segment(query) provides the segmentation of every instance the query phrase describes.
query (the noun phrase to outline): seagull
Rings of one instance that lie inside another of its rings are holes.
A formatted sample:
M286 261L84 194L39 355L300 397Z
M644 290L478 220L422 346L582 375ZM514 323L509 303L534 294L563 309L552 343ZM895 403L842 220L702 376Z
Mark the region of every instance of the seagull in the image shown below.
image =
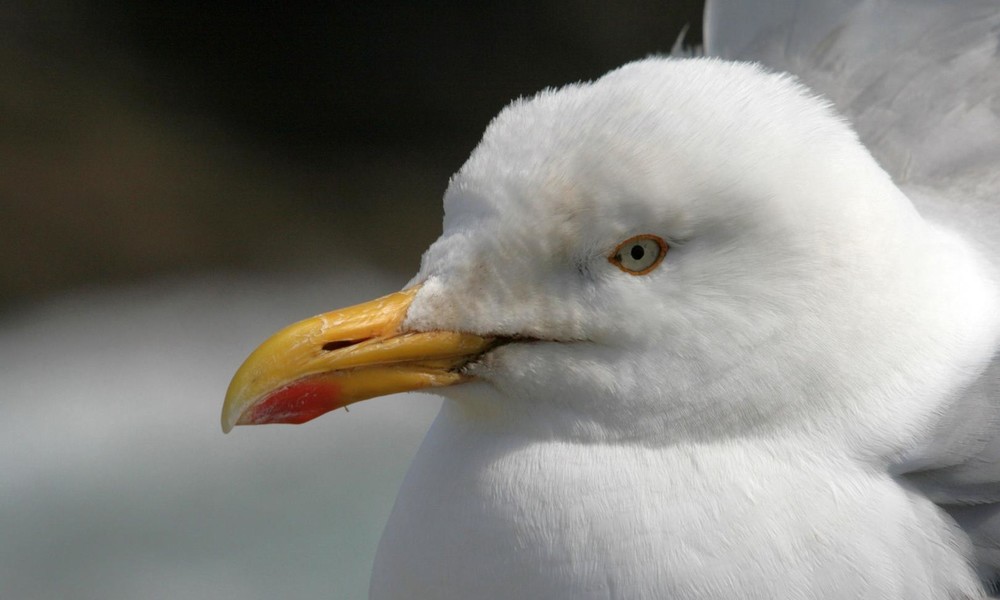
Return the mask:
M730 2L708 5L706 58L652 57L627 64L599 78L515 101L497 116L445 192L443 234L425 253L418 273L403 290L367 303L306 319L275 334L251 354L232 379L223 408L221 426L302 422L365 399L415 389L430 389L446 400L410 467L380 542L371 580L370 598L514 599L983 598L994 590L1000 568L1000 262L1000 64L996 52L1000 12L995 3L935 4L883 0Z

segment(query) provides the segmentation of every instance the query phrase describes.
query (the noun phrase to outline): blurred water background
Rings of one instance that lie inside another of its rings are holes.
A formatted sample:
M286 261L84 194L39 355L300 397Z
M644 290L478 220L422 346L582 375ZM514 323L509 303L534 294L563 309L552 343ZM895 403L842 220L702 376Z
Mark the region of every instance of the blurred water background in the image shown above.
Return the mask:
M301 426L241 428L223 437L217 420L229 376L257 342L290 321L399 289L417 267L421 251L440 233L440 195L492 116L511 100L550 86L591 79L626 61L669 50L685 23L692 43L700 42L700 1L595 3L548 0L481 6L475 3L277 3L10 1L0 6L0 523L0 599L242 598L365 598L374 548L401 478L440 401L418 394L378 399Z

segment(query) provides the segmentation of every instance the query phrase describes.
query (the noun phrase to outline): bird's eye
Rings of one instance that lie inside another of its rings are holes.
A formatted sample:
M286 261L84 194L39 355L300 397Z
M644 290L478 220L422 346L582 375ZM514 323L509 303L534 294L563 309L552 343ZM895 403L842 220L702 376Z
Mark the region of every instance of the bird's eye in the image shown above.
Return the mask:
M649 234L645 234L632 237L624 241L617 247L609 258L610 262L629 274L638 275L644 275L655 269L663 259L668 249L666 242L660 237Z

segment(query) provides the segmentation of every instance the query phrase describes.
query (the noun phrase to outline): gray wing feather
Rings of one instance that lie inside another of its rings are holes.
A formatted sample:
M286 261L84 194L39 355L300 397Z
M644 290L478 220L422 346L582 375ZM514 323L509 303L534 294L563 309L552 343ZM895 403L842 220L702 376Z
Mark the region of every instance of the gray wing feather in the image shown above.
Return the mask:
M766 0L751 2L736 0L709 0L706 16L706 54L727 58L758 61L772 68L793 73L830 100L851 120L865 144L898 182L936 183L984 168L994 169L1000 160L1000 4L995 0L928 1L924 0Z

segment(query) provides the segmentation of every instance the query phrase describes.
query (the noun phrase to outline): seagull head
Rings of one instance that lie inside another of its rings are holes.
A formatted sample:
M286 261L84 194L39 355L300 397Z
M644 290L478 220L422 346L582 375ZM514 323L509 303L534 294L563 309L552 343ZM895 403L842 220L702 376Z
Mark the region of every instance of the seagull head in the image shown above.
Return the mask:
M956 297L941 290L967 284L974 274L942 267L965 249L946 234L930 228L831 106L789 76L769 73L756 66L715 60L651 58L624 66L591 83L572 85L513 102L492 121L478 146L445 191L443 235L424 254L420 270L405 290L369 303L307 319L276 334L249 357L232 381L223 410L222 425L302 422L349 403L379 395L429 387L459 404L469 419L502 427L509 423L542 438L658 444L793 428L839 432L897 417L884 399L908 388L921 395L939 391L949 372L971 366L951 358L986 342L988 336L941 314L981 310L985 293Z

